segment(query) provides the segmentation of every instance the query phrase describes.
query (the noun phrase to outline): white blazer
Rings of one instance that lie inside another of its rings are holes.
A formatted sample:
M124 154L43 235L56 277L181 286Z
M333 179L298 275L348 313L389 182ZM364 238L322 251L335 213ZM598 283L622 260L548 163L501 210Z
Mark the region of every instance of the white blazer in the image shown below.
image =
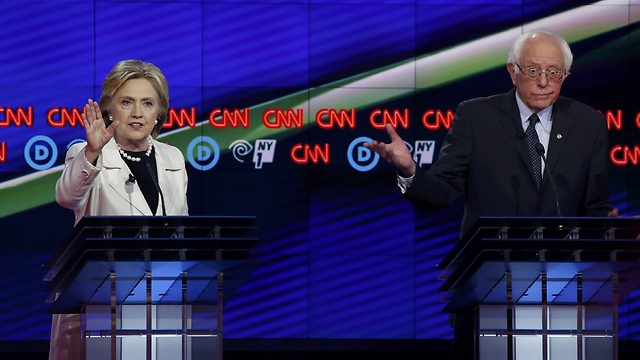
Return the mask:
M127 182L131 172L119 153L113 137L104 147L94 167L84 156L85 142L72 145L66 153L65 166L55 188L56 201L62 206L74 211L76 224L84 216L115 216L128 215L149 216L153 215L139 187L138 182L132 183ZM188 179L186 169L184 156L179 149L173 146L153 140L158 172L158 183L163 195L167 215L188 215L187 192ZM161 214L162 201L159 201L155 214Z
M139 187L138 182L132 184L127 182L131 173L118 151L115 140L111 139L105 146L97 161L95 166L88 162L84 154L86 142L72 145L66 153L65 166L55 188L56 201L63 207L73 210L75 214L75 225L84 216L153 215ZM184 156L178 148L153 140L158 172L158 183L164 198L167 215L188 215L187 198L186 194L188 181ZM76 314L53 314L52 323L49 360L69 360L82 359L80 316ZM161 214L161 200L155 214Z

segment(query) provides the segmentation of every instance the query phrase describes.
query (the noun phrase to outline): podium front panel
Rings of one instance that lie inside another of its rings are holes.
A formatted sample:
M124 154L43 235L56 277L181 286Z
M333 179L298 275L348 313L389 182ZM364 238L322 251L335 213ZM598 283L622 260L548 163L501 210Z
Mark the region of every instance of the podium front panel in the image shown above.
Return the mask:
M259 264L250 257L257 241L254 217L127 217L85 217L76 226L67 240L45 266L48 271L45 277L50 292L51 312L55 314L80 314L83 352L86 358L116 360L143 359L152 360L201 359L222 360L223 307Z
M444 311L452 313L473 309L476 314L476 358L496 360L559 359L618 359L618 307L640 283L640 218L483 218L452 250L439 265L445 302Z

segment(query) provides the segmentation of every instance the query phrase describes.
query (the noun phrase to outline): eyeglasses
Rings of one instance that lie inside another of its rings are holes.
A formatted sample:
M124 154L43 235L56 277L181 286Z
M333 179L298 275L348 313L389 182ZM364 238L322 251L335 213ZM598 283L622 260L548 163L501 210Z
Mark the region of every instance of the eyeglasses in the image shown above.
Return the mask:
M560 80L564 76L566 72L554 68L550 68L546 70L543 70L536 67L528 67L523 69L520 65L516 63L516 65L520 70L523 73L528 77L536 81L543 73L546 74L548 80Z

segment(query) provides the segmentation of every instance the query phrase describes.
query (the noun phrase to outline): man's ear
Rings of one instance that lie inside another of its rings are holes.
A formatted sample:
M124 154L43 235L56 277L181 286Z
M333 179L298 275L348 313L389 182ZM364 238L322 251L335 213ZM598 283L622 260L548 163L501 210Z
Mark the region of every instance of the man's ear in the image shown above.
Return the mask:
M510 76L512 80L513 85L517 84L516 83L516 75L515 71L516 71L515 65L511 63L507 63L506 66Z

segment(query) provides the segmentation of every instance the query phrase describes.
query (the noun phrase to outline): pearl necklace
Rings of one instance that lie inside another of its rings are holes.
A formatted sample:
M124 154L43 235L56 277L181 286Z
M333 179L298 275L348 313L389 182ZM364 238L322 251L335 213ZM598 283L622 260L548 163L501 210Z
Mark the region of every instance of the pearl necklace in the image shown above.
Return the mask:
M135 162L139 162L141 161L141 157L135 157L130 155L122 149L118 143L116 142L117 147L119 152L122 157L130 161ZM146 156L149 157L151 153L153 148L152 139L150 135L148 137L148 147L145 153Z

